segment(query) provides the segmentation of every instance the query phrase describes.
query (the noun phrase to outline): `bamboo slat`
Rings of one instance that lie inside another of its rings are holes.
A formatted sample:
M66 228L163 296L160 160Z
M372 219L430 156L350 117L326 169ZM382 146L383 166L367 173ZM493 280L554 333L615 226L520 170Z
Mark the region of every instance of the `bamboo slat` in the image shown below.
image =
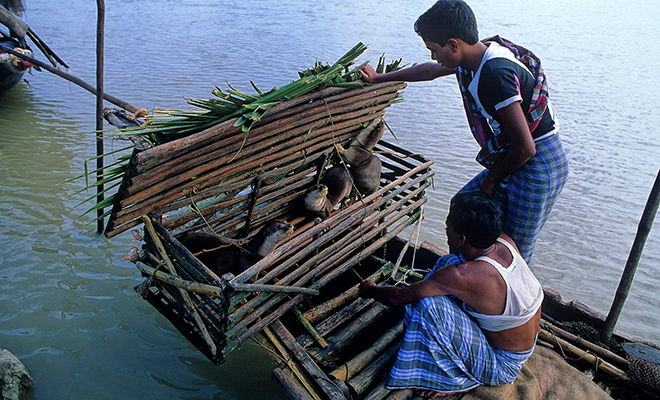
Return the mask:
M342 381L346 381L351 378L364 369L380 356L385 349L392 347L402 339L404 332L403 321L401 321L388 331L368 348L354 358L333 370L330 375Z
M625 372L604 360L574 345L543 329L541 329L538 336L540 339L558 346L563 350L596 367L607 374L628 384L633 385L632 381Z
M314 228L309 230L296 239L301 241L301 237L307 238L312 237L327 228L334 224L337 220L345 218L354 213L361 207L362 203L368 204L373 201L384 193L395 188L399 183L404 181L413 175L428 169L433 162L429 161L412 170L401 176L399 180L391 183L377 192L366 197L361 202L357 202L350 207L335 215L330 219L323 222ZM233 280L236 282L244 282L250 279L265 268L271 265L275 261L281 258L290 248L294 246L294 241L288 241L285 245L280 247L251 267ZM433 173L425 173L429 178Z
M276 368L271 372L271 377L283 390L291 399L296 400L315 400L304 387L293 379L290 375L292 372L288 373L282 368Z
M351 387L360 395L364 394L369 387L377 380L385 377L389 371L389 369L393 363L399 348L395 347L388 350L384 353L375 361L353 378L348 380L346 384Z
M318 288L322 287L337 276L349 269L362 260L389 240L397 235L409 225L408 221L404 221L378 240L377 240L357 255L337 267L333 274L329 274L324 277L311 286L311 288ZM244 329L232 339L229 340L225 350L227 352L231 351L244 340L250 337L264 328L295 306L302 302L303 296L297 295L286 303L282 305L270 314L248 329Z
M201 179L189 180L198 173L200 168L207 171L211 171L219 165L225 164L227 155L217 163L202 163L200 167L176 176L176 172L186 168L185 162L177 164L166 169L159 174L155 173L151 174L154 185L150 186L140 186L138 178L134 176L124 184L117 203L119 206L114 207L108 224L106 228L106 235L110 237L111 231L118 228L143 214L150 212L182 198L188 193L205 189L214 184L213 180L217 180L221 172L216 171L210 174L205 174ZM341 121L347 118L345 114L329 117L331 125L316 130L332 131L340 128ZM371 108L349 113L353 117L372 112ZM366 114L367 121L380 116L372 114ZM175 175L170 179L163 179L163 173ZM374 109L386 108L390 103L385 103ZM199 159L193 158L195 163L201 163ZM348 122L360 123L360 121L349 121ZM137 153L136 157L144 153ZM355 104L350 106L355 108Z
M336 382L331 382L327 375L321 369L309 356L305 350L297 343L291 334L283 325L280 321L275 321L271 326L272 330L285 345L293 356L312 378L319 387L321 387L324 393L333 399L348 399L347 392L340 391L339 386Z
M238 118L223 122L220 124L193 135L160 145L144 151L135 159L135 163L140 164L145 164L152 163L156 165L158 159L162 157L176 157L197 148L205 146L217 140L218 135L223 133L227 128L232 126ZM302 97L290 100L275 107L271 110L272 119L276 119L277 113L272 112L278 110L277 107L282 110L292 107L307 101L303 95ZM396 86L402 89L406 86L400 82L392 82L384 84L379 84L368 87L362 91L368 91L372 88L383 88L389 86ZM262 124L270 122L271 118L267 115L262 119ZM310 92L310 99L314 98ZM323 96L322 90L320 95Z
M300 267L293 273L281 280L283 283L288 284L303 272L309 268L314 267L312 271L307 273L306 277L301 281L308 281L315 277L317 273L322 271L336 260L345 254L356 249L363 243L352 238L361 238L365 241L369 240L385 230L402 216L417 206L421 206L425 200L421 200L405 208L397 213L385 223L381 223L376 229L371 228L372 224L367 222L363 229L359 229L353 232L347 237L335 244L335 248L341 248L341 251L328 251L333 254L330 258L323 252L322 257L328 257L318 265L315 258L307 262ZM236 329L240 329L239 325L244 325L260 316L260 312L255 310L255 304L266 299L262 294L228 317L230 321L236 325ZM334 238L336 233L331 230L315 242L320 243L325 237ZM235 324L239 319L250 312L248 319L239 324ZM359 222L359 218L354 221L355 213L349 220L351 226ZM298 252L296 255L288 257L287 261L294 262L298 259L291 260L296 257L302 252ZM370 218L375 223L382 217L378 215ZM379 198L384 204L388 201L387 196ZM316 246L306 246L309 251ZM273 306L272 300L266 305ZM425 186L421 186L418 190L424 190ZM342 225L337 228L343 228Z

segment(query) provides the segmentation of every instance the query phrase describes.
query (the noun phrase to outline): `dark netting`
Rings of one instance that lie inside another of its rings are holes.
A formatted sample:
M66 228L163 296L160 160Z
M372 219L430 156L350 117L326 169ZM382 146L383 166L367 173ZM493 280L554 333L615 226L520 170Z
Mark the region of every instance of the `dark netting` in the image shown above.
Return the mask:
M660 397L660 366L651 362L628 354L626 357L629 364L629 375L631 379L655 397Z
M625 355L625 351L617 341L611 337L609 338L601 332L592 326L584 322L577 321L575 322L563 322L562 324L566 330L591 342L607 349L621 356Z

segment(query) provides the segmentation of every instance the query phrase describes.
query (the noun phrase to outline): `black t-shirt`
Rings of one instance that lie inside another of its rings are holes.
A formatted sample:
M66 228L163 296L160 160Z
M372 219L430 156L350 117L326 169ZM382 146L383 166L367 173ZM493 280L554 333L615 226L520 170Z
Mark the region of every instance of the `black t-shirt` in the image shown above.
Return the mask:
M482 64L469 88L470 92L474 95L476 86L476 93L478 94L477 103L482 113L488 120L496 135L499 134L501 120L498 110L511 104L516 101L521 102L522 111L527 115L536 83L534 77L524 65L517 60L509 50L495 43L491 43L484 57ZM537 127L532 135L537 138L554 130L556 126L551 105L549 105Z

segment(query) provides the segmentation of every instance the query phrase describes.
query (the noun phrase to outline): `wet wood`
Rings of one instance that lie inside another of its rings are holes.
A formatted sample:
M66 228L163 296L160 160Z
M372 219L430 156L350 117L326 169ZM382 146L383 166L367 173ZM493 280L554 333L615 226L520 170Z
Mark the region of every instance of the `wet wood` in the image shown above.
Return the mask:
M395 347L388 350L355 377L347 381L347 385L351 386L359 395L364 394L370 386L371 386L378 380L384 380L388 373L396 357L398 351L398 347Z
M338 266L332 274L328 274L314 283L310 288L320 288L358 263L389 240L396 236L409 225L408 221L403 221L384 236L377 240L353 257ZM250 337L264 328L287 312L293 307L301 303L304 298L298 294L297 296L283 304L268 315L263 317L260 321L252 326L248 329L241 329L234 337L229 339L226 349L226 351L230 351L235 348L244 340Z
M301 287L278 285L247 284L237 283L231 283L231 282L227 284L232 290L237 291L262 292L285 293L298 293L310 295L315 296L319 296L319 291L315 289L312 289Z
M647 239L660 204L660 171L659 171L640 220L633 244L630 252L610 310L604 324L603 331L609 337L611 337L628 295L640 259Z
M422 200L406 207L397 213L385 223L381 223L375 230L371 228L382 216L378 214L371 217L371 221L366 221L357 229L353 231L342 240L335 244L335 248L342 248L342 252L336 252L332 250L327 250L322 254L323 262L317 263L319 255L304 264L291 274L280 281L287 284L310 268L314 267L300 282L307 281L317 277L318 273L332 267L334 263L363 245L363 241L353 240L353 238L362 238L365 243L380 234L408 212L422 205L426 200ZM235 324L234 329L238 329L258 317L261 313L255 310L255 303L266 300L265 296L255 298L238 310L229 317L230 322ZM345 231L344 225L339 225L328 232L315 242L314 246L307 246L307 252L311 252L317 245L325 243L324 239L335 238L337 231ZM361 214L354 214L345 222L345 227L360 223ZM302 252L300 251L287 258L285 262L295 263ZM238 324L235 323L248 313L250 313L247 319ZM384 203L388 201L388 196L384 196L378 199ZM275 305L271 301L265 304L269 307ZM395 206L387 210L396 210ZM282 247L292 244L290 241ZM424 186L417 190L424 190ZM328 257L329 253L334 255ZM302 234L300 238L305 238Z
M606 349L580 337L564 330L546 320L542 320L542 327L547 330L554 333L568 342L577 346L588 350L605 360L621 368L628 369L628 361L624 358Z
M217 349L207 330L205 325L195 305L192 301L187 291L183 289L179 288L180 293L184 300L187 306L188 312L192 315L196 322L201 334L206 342L213 356L217 355ZM159 239L150 219L146 215L142 219L145 224L145 228L149 233L161 256L162 257L166 267L172 275L177 276L176 271L163 246Z
M298 366L292 358L290 353L275 334L268 327L263 330L265 335L270 339L274 347L280 352L286 364L293 372L300 381L312 398L316 400L321 400L321 396L316 391L305 375L301 368Z
M305 319L303 315L298 308L294 307L293 311L296 318L307 331L310 336L323 348L327 348L328 344L327 343L319 332L314 328L310 322Z
M325 319L337 311L337 310L346 306L358 298L359 285L355 285L344 293L336 297L331 299L324 303L304 313L305 318L311 323L314 324ZM366 279L373 280L378 280L385 275L389 275L393 266L390 262L389 266L385 265L369 277Z
M403 338L404 330L403 321L401 321L365 350L354 358L337 367L330 375L342 381L346 381L354 376L363 370L381 355L385 350L394 346L398 346L399 341Z
M296 400L315 400L304 387L293 379L290 375L294 373L289 370L287 373L283 368L276 368L271 372L271 377L282 389L291 399Z
M376 387L371 390L362 400L381 400L385 398L391 391L386 388L386 380L384 379L379 383L378 383Z
M570 343L554 334L543 329L539 330L539 338L552 344L560 347L560 353L567 352L585 362L597 367L601 371L612 377L622 381L631 385L633 385L632 381L625 372L604 360Z
M375 323L382 317L391 311L391 308L376 302L356 320L354 320L336 334L326 339L330 347L324 349L316 348L312 348L308 349L309 353L316 359L322 363L328 359L334 357L338 354L354 341L358 337L359 333Z
M145 152L135 159L138 164L146 164L150 162L157 163L156 159L165 156L168 158L172 158L200 147L205 146L216 141L219 135L225 132L227 128L232 127L238 118L234 118L196 134L171 142L160 145L147 152ZM369 92L374 88L379 89L390 86L395 87L399 90L405 88L405 84L399 82L380 85L373 85L366 89L349 91L357 95L362 94L365 92ZM290 100L274 107L271 111L274 119L279 118L276 111L298 105L301 100L304 102L304 97ZM269 116L265 116L262 125L270 122Z
M288 330L284 327L280 321L276 321L271 324L271 329L285 345L294 357L307 372L328 397L332 399L347 399L346 393L342 392L339 388L337 383L331 382L329 378L311 358L307 353L295 340Z

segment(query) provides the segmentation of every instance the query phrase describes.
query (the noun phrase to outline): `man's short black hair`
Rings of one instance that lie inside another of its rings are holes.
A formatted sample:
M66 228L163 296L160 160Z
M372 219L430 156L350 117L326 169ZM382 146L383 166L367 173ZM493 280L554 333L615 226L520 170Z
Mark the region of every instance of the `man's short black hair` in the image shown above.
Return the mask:
M424 39L439 44L442 48L450 38L457 38L462 40L468 44L473 45L478 42L478 32L476 18L470 7L463 0L439 0L428 10L418 18L414 25L415 31L418 35Z
M447 218L452 227L456 232L465 236L469 244L476 248L481 249L487 248L496 242L502 231L502 223L503 213L499 206L481 192L466 192L457 194L452 201L449 214Z

